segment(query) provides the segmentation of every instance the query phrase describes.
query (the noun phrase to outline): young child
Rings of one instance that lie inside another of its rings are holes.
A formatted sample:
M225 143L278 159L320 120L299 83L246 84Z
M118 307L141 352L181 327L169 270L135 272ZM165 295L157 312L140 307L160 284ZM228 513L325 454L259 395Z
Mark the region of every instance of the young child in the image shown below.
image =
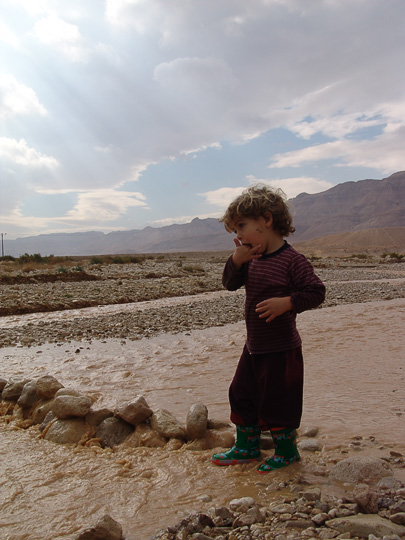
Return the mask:
M289 245L284 238L295 231L288 205L279 191L274 191L264 185L257 185L247 189L231 203L221 220L228 231L236 234L234 252L226 263L223 274L223 285L229 290L236 290L245 285L245 315L247 339L229 390L231 420L236 426L236 444L230 450L212 456L213 463L220 465L242 464L260 460L260 432L270 429L275 445L275 454L257 468L261 474L286 466L300 459L296 444L296 430L299 426L302 412L303 376L303 361L301 347L301 339L296 327L296 314L319 306L325 299L325 287L314 271L308 260Z

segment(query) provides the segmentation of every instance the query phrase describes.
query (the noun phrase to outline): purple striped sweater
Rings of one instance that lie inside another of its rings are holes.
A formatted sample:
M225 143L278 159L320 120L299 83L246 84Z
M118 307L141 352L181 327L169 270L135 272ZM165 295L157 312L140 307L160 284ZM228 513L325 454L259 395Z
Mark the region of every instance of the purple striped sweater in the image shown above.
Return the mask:
M311 264L305 257L286 242L283 247L273 253L264 255L245 264L238 271L234 265L231 256L227 261L224 269L222 281L225 288L231 291L236 290L244 285L246 293L245 310L245 317L247 333L246 343L250 353L255 354L277 352L292 349L301 345L301 339L296 326L296 314L317 307L325 300L325 287L321 280L317 277ZM285 297L290 295L295 309L277 317L269 323L259 317L255 310L258 303L273 297Z

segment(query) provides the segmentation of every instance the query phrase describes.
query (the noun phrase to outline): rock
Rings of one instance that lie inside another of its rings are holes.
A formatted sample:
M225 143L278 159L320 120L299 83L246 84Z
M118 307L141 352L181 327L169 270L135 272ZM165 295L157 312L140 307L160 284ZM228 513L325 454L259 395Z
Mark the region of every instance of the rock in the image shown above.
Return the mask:
M158 409L152 414L151 419L151 427L160 435L166 438L170 438L185 439L185 431L175 417L168 411L164 409Z
M168 441L160 435L155 431L148 426L144 424L140 424L136 426L135 431L128 436L125 441L125 445L131 447L136 448L138 447L161 448L165 446Z
M48 424L57 418L52 411L49 411L46 415L42 423L40 424L39 429L41 433L42 433Z
M0 397L1 399L1 395L3 390L7 383L7 380L2 378L0 378Z
M98 426L101 422L107 418L114 416L113 412L110 409L106 408L102 408L104 409L92 410L92 409L86 414L85 419L88 424L92 426Z
M256 523L262 523L266 520L263 514L262 514L257 506L254 506L245 513L240 514L234 521L232 525L233 528L243 527L245 526L249 526Z
M300 492L301 497L307 501L319 501L321 498L321 492L320 488L314 487L315 488L306 489Z
M24 388L25 384L29 382L29 379L25 379L21 380L10 379L3 388L2 393L2 400L8 401L17 402Z
M116 412L117 416L121 418L125 421L132 425L136 426L138 424L142 423L153 414L153 412L148 405L144 397L142 396L137 396L134 401L128 402L121 406Z
M104 517L100 519L94 527L87 529L77 536L75 540L123 540L122 532L122 528L120 524L113 519L109 515L105 515Z
M234 432L219 430L208 430L204 438L204 443L202 449L227 448L231 448L234 444L235 438Z
M393 523L400 525L405 525L405 512L397 512L399 513L392 514L390 517L390 521Z
M73 419L57 420L51 425L44 437L45 439L59 444L78 443L89 431L89 427L84 420L77 418Z
M325 522L329 520L329 518L328 514L324 513L318 513L311 518L314 523L319 526L323 525Z
M310 438L309 439L305 439L299 442L297 446L300 450L313 452L320 451L322 447L318 439Z
M52 410L53 401L51 400L45 403L41 403L36 406L33 411L31 417L33 424L41 424L44 420L48 413Z
M24 409L28 409L35 405L40 399L36 391L36 380L31 380L25 384L22 391L20 396L17 401L17 404Z
M240 510L246 508L246 510L255 506L256 506L256 500L251 497L243 497L238 499L234 499L229 502L229 508L233 511L242 511Z
M100 442L103 447L109 447L111 448L122 443L133 431L133 427L129 424L123 420L115 417L107 418L100 423L96 430L95 436L100 439Z
M235 518L234 514L226 507L214 507L209 509L209 513L213 519L215 526L230 526L233 522Z
M186 432L188 440L200 439L204 437L207 430L208 416L208 410L206 406L202 404L197 403L192 405L187 415L186 424Z
M355 501L359 506L362 512L369 514L374 514L378 513L378 494L373 490L366 484L357 484L353 490L353 496Z
M69 395L70 396L80 397L82 394L74 389L68 388L63 387L58 390L57 391L54 396L55 398L61 396Z
M317 427L308 427L303 430L302 435L303 437L312 438L316 437L319 431L319 428Z
M63 386L54 376L46 375L39 378L36 382L36 392L40 399L44 400L48 400L53 398L59 389L63 388Z
M371 515L357 514L357 515L333 519L326 522L327 526L340 532L341 533L350 533L352 537L355 536L363 538L367 538L370 534L380 538L389 535L394 535L403 536L405 533L405 527L393 523L387 519L383 518L378 515Z
M344 459L332 467L329 476L334 479L345 482L365 482L368 480L374 480L382 478L392 474L390 466L383 460L376 458L364 456L357 456Z
M92 400L85 396L60 395L53 400L52 410L56 416L60 419L64 419L74 417L85 417L90 410L92 404Z

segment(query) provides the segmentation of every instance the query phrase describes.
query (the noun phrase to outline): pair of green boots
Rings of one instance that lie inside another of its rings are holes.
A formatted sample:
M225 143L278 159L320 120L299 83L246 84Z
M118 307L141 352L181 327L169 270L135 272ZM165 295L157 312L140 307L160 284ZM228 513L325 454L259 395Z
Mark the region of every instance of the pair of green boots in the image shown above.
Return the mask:
M236 443L229 451L212 455L212 462L218 465L230 465L250 463L261 459L260 442L261 429L257 426L236 426L237 430ZM258 472L264 474L284 467L300 459L296 444L296 430L289 428L283 428L279 429L270 429L275 446L275 454L258 467Z

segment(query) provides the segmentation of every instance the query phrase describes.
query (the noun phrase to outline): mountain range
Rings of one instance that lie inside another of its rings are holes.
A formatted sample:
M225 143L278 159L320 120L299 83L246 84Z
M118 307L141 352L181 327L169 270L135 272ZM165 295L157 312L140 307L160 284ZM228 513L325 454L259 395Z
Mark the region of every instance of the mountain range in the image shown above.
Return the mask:
M369 179L341 183L323 192L314 194L303 193L289 200L293 214L293 220L296 231L289 241L294 245L306 247L304 252L313 249L326 252L334 249L338 251L354 249L358 252L362 247L367 251L401 251L405 249L405 170L380 180ZM25 253L39 253L43 255L87 255L205 251L233 250L232 236L225 231L223 224L212 218L203 219L195 218L190 223L178 224L157 228L147 227L141 230L129 230L106 233L91 231L87 232L44 234L7 241L5 252L8 255L18 256Z

